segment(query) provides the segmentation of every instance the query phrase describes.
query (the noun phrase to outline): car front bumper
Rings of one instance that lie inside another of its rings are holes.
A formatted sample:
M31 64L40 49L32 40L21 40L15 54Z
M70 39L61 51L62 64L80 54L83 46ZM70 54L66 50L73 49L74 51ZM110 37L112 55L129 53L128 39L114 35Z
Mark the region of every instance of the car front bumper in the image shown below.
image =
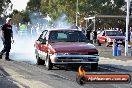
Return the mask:
M85 64L94 63L98 63L99 59L99 55L51 55L50 58L52 63L55 64Z

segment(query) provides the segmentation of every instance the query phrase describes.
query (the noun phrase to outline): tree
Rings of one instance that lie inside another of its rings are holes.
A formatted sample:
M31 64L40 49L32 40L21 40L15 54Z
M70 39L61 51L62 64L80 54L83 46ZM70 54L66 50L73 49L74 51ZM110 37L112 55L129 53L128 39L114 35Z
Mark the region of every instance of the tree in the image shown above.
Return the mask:
M40 9L40 4L41 0L29 0L29 2L27 4L26 10L29 11L39 11Z
M4 19L7 15L7 9L10 10L12 9L12 5L10 0L0 0L0 17L1 15L0 20L0 24L3 24L4 23Z
M40 6L41 10L39 11L43 12L41 13L45 15L48 14L55 20L63 14L65 14L66 15L68 20L70 21L74 19L75 19L76 4L76 2L75 4L76 0L41 0L41 8Z
M125 5L125 1L123 0L82 0L83 2L79 5L80 13L82 14L81 17L81 18L86 17L97 15L125 15L125 10L124 12L121 8ZM109 19L105 20L106 18L104 19L100 19L100 22L98 22L98 19L96 19L97 23L96 21L96 26L98 27L104 25L104 23L112 27L114 26L112 25L116 25L114 23L118 24L117 23L119 19L115 20Z
M18 10L13 10L12 17L14 25L15 24L23 23L27 23L31 20L29 20L29 16L28 12L24 11L19 12Z
M76 12L76 8L77 0L30 0L27 7L30 11L35 11L37 10L42 13L42 15L46 16L47 14L54 20L55 20L61 16L63 14L65 14L67 18L68 21L71 22L75 22ZM79 0L78 7L79 11L79 15L78 20L79 18L80 22L83 22L84 21L84 17L88 17L90 14L91 16L98 15L124 15L125 13L126 12L121 9L125 4L125 1L123 0ZM110 25L114 22L110 21L109 21ZM103 23L103 20L102 21Z
M7 9L12 9L12 5L10 0L0 0L0 15L3 14L3 15L7 15Z

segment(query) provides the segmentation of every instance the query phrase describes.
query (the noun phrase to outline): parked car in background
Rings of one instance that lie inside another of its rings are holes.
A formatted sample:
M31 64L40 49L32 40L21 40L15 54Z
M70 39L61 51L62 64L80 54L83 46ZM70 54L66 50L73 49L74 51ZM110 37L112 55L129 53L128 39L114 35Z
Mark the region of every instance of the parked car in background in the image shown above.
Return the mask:
M82 65L86 66L90 64L92 69L97 69L98 65L99 57L98 51L94 45L89 43L88 42L86 36L80 31L76 29L50 29L48 30L44 30L38 39L35 43L35 51L37 62L37 64L45 64L47 69L49 70L53 68L54 65L68 65L66 64L75 65Z
M111 44L112 46L114 39L117 44L121 44L121 45L125 46L125 37L122 33L117 30L105 30L101 32L97 35L97 42L99 46L102 44L106 44L106 46L111 46Z

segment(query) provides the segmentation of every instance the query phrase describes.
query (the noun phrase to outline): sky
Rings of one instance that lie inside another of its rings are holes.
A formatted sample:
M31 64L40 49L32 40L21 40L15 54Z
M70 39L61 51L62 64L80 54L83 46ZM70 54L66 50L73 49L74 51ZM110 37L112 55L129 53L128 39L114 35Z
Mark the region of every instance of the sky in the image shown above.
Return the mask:
M29 0L11 0L11 1L13 5L13 9L17 9L19 11L25 10L27 3Z

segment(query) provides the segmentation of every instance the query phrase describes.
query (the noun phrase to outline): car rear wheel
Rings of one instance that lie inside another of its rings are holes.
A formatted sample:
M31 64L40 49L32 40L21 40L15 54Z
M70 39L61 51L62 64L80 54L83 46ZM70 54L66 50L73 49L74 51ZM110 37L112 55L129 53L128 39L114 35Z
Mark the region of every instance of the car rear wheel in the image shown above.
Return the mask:
M45 62L45 63L47 70L51 70L53 68L53 64L51 63L50 56L48 54Z
M92 64L91 65L91 69L93 70L97 70L98 66L98 63L94 63Z
M39 55L36 55L37 63L37 65L44 65L46 63L41 59L40 59Z

